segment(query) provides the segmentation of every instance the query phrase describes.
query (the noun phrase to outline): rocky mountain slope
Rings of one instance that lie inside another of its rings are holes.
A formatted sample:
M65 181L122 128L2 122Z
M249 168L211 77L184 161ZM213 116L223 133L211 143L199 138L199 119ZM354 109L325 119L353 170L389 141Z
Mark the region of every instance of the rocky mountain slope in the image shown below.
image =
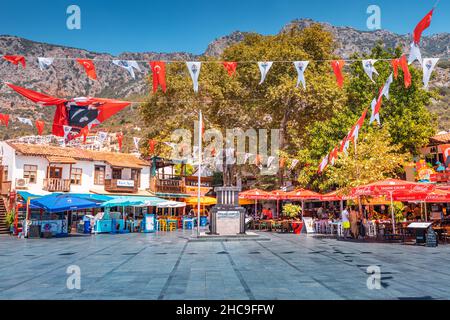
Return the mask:
M131 53L125 52L116 57L109 54L92 52L86 50L37 42L13 36L0 36L0 55L9 54L24 55L27 59L26 69L12 64L0 58L0 79L60 97L91 96L134 99L141 100L149 90L148 79L149 67L147 61L154 60L191 60L199 58L187 52L165 53L146 52L140 53ZM381 42L390 48L399 45L408 46L410 37L382 30L371 32L360 31L349 27L338 27L324 23L325 28L331 30L340 46L335 52L343 57L347 57L354 53L368 53L377 42ZM40 107L26 101L4 85L0 83L0 112L8 113L33 119L42 118L50 121L53 110L51 107ZM422 48L424 56L443 57L450 57L450 34L444 33L423 38ZM204 55L209 56L219 56L227 46L242 41L246 32L234 32L231 34L214 40L207 48ZM136 126L135 116L136 108L131 108L107 122L103 126L109 127ZM65 60L64 57L89 58L99 60L96 64L98 81L92 81L87 78L81 66L75 60ZM136 80L132 79L125 70L111 63L111 59L138 60L142 72L136 72ZM438 68L435 84L444 89L449 87L449 80L448 69ZM9 130L6 137L4 127L0 127L0 138L15 136L34 130L14 123L15 130ZM39 69L36 57L57 57L63 59L56 59L52 67L44 71ZM304 28L315 22L307 19L293 21L282 28L280 32L284 32L292 28ZM439 127L450 129L449 124L444 121Z

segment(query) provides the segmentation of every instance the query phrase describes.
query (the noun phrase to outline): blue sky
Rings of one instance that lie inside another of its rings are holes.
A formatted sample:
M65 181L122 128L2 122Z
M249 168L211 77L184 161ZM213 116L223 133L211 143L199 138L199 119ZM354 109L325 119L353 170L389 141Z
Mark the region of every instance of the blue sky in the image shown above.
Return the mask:
M225 1L207 0L173 1L135 0L120 1L104 0L47 0L33 1L24 0L20 1L3 1L0 10L0 34L15 35L33 40L116 54L126 51L136 52L149 51L164 52L185 51L195 53L202 53L210 42L216 38L236 30L258 32L264 34L273 34L278 32L283 25L296 18L308 18L337 25L353 27L367 31L366 22L368 15L365 11L370 4L380 5L382 28L402 34L410 33L416 24L433 6L436 0L341 0L337 1L323 0L229 0ZM450 0L441 0L433 18L432 25L424 34L450 32ZM66 26L66 8L73 3L81 7L81 30L68 30Z

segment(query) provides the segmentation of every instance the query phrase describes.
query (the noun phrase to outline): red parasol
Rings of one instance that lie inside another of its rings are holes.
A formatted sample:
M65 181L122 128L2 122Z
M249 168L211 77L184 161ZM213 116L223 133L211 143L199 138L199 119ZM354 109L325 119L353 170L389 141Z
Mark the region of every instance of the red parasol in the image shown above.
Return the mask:
M352 189L352 195L357 196L361 196L388 195L401 192L426 193L432 191L435 187L435 186L428 184L411 182L397 179L387 179L385 180L376 182L369 184L356 187Z
M268 200L273 199L273 195L269 192L264 191L259 189L253 189L251 190L250 190L239 193L239 197L243 199L261 200L268 199Z
M322 196L322 195L316 192L310 190L302 189L299 189L286 193L286 199L293 200L320 200Z

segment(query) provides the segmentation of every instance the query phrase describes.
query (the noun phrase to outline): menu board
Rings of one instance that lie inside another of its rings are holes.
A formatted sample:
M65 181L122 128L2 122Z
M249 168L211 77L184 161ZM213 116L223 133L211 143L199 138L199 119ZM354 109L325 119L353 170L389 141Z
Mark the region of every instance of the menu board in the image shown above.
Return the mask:
M313 217L303 217L304 226L305 226L307 233L315 233L314 222L312 218Z
M438 243L436 232L431 228L429 228L426 237L426 246L429 247L437 247Z

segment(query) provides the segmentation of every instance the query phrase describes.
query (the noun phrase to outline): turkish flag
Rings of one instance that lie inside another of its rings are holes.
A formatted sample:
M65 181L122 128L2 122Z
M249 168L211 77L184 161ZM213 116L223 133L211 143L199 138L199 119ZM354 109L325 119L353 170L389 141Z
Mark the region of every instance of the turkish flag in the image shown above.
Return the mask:
M151 61L150 64L153 76L153 93L155 93L160 85L164 93L166 92L166 88L165 69L165 62L159 61Z
M332 67L335 74L338 85L341 89L343 86L344 78L342 73L342 69L345 63L343 60L336 60L331 62Z
M149 142L149 154L153 154L154 152L155 146L157 142L156 140L150 139Z
M405 88L408 88L411 84L411 75L409 70L408 63L406 56L407 55L403 55L400 59L400 64L402 68L404 75L404 80Z
M422 33L426 29L430 26L433 13L434 9L432 9L417 25L414 30L413 34L414 42L415 43L418 45L419 45Z
M87 126L83 128L80 131L80 135L84 136L83 137L83 144L86 144L87 137L89 133L89 129Z
M45 126L45 122L40 120L36 120L35 123L36 129L37 127L38 135L42 135L43 133L43 131Z
M261 166L261 160L262 162L261 155L259 154L257 154L255 158L255 165L259 166L260 164Z
M395 79L397 79L398 75L398 68L400 64L400 59L393 59L391 62L391 63L393 67L394 75Z
M237 62L223 62L223 65L226 70L227 71L229 76L233 76L236 72L237 64Z
M92 80L97 80L97 77L94 63L93 62L91 59L76 59L77 62L84 67L85 71L89 78L94 79Z
M3 58L8 61L14 64L15 65L19 65L17 64L21 63L24 69L26 66L26 62L24 56L19 56L21 55L16 56L4 55Z
M7 114L0 114L0 123L4 124L7 128L9 121L9 115Z
M450 144L446 144L444 145L440 145L439 148L443 155L443 159L445 166L446 167L450 167Z
M116 134L116 139L117 137L119 147L119 151L123 150L122 149L123 135L123 134L124 133L120 132Z

